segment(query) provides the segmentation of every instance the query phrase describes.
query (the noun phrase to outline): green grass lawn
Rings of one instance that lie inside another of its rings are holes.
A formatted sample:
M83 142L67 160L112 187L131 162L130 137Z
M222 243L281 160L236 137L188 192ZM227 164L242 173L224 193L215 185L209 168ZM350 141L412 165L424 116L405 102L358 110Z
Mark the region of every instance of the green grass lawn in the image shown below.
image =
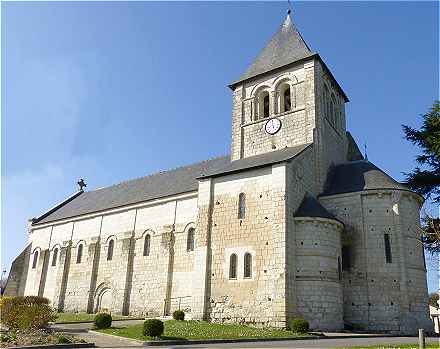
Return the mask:
M296 337L301 335L286 330L263 328L256 328L248 326L232 324L215 324L202 321L182 321L170 320L164 322L165 331L161 339L229 339L252 338L279 338ZM109 334L141 340L151 340L153 338L142 335L143 324L126 327L114 327L98 331Z
M419 348L418 344L395 344L391 345L381 344L383 345L365 346L348 347L338 348L339 349L417 349ZM440 348L440 344L427 343L425 348L429 349L434 348Z
M93 321L96 314L80 313L57 313L57 318L55 322L55 323L68 322L76 322ZM131 319L128 316L112 315L113 320L122 319Z

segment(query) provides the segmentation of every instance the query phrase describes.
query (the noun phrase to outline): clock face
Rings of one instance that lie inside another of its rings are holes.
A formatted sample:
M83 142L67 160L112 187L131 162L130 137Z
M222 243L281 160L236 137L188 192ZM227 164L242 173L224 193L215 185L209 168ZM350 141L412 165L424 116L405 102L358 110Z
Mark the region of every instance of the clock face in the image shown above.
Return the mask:
M281 126L281 122L279 119L275 118L270 120L265 124L265 130L268 134L273 135L277 133L280 130Z

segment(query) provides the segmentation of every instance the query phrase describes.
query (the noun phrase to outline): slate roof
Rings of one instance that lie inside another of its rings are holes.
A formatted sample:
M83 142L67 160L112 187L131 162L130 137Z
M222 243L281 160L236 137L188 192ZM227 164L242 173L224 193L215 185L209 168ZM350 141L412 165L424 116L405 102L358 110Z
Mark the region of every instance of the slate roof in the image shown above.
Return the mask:
M198 178L214 177L286 161L298 155L310 145L302 145L246 158L230 162L230 156L220 157L190 165L132 180L97 190L76 193L68 198L33 221L33 224L41 224L91 213L138 203L174 195L198 190Z
M288 64L314 55L291 20L290 14L289 16L288 14L285 20L266 46L260 53L251 65L239 79L237 82L253 77Z
M318 53L312 51L307 44L295 26L289 14L266 46L262 50L254 61L240 78L229 85L230 89L234 89L237 84L246 80L251 79L257 76L268 73L293 63L298 63L303 60L314 58L318 59L321 63L323 67L337 87L338 87L346 102L350 101L342 88Z
M319 196L333 195L337 194L353 192L376 189L390 189L409 190L409 188L405 185L396 181L386 173L370 162L366 160L360 160L338 165L330 172L327 187L323 193Z
M198 182L196 178L209 171L214 171L224 167L230 163L230 156L223 156L183 167L150 175L145 177L124 182L104 188L91 191L86 191L69 201L56 206L52 213L41 216L32 224L40 224L62 219L86 214L137 203L192 191L198 190Z
M208 171L203 175L198 178L213 177L228 174L241 171L247 169L265 166L276 163L287 161L295 157L311 145L312 143L293 147L288 147L278 150L253 156L245 158L230 162L224 167L219 169L215 169Z
M318 200L313 197L309 195L305 195L304 199L297 210L294 215L296 217L313 217L324 218L336 220L338 219L335 216L329 212L320 204Z

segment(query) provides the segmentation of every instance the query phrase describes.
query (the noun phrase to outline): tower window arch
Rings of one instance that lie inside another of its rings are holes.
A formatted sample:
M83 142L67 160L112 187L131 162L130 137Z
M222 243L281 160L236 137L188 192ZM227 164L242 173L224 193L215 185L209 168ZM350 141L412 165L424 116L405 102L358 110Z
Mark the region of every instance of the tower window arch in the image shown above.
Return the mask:
M251 278L252 276L252 256L251 254L247 252L244 256L244 275L243 273L244 278Z
M342 273L341 258L342 257L338 256L338 261L337 259L338 266L337 264L338 270L338 278L340 282L342 279Z
M243 219L245 218L246 204L246 198L244 193L240 193L239 195L238 212L238 217L239 219Z
M150 245L151 239L150 234L147 234L144 239L143 252L143 256L149 256L150 252Z
M327 85L324 85L324 90L323 107L324 107L323 109L325 113L325 117L329 120L330 120L330 112L329 95L330 93L328 88Z
M114 247L114 241L112 238L109 242L108 246L107 255L107 260L109 261L113 259Z
M337 127L337 106L335 97L333 93L332 92L331 99L331 112L332 118L331 116L333 126Z
M52 261L51 265L54 266L56 266L58 255L58 248L55 248L53 252Z
M229 270L229 279L236 279L237 277L237 256L236 254L232 254L230 257Z
M265 118L269 117L270 109L270 103L269 92L267 91L262 91L259 96L259 118Z
M77 250L77 254L76 263L79 264L80 264L82 260L83 248L83 244L79 244L81 245L78 245Z
M187 252L194 251L195 243L195 230L194 228L190 228L188 231L187 238Z
M285 83L280 86L279 92L280 100L280 113L283 113L291 110L292 108L291 93L291 88L289 84Z
M32 269L35 269L37 265L39 253L38 250L36 250L33 255Z

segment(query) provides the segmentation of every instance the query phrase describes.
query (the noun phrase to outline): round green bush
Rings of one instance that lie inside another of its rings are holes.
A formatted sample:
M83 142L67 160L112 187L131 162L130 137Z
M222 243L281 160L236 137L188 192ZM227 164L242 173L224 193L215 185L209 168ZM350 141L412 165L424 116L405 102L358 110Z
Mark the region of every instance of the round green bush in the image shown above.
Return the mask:
M308 333L309 329L309 324L307 320L300 318L296 318L291 321L291 331L295 332L296 333Z
M99 313L95 316L94 321L95 327L99 329L102 329L111 327L112 320L112 316L110 314L106 313Z
M162 321L157 319L149 319L144 322L143 327L143 335L146 336L155 337L159 337L163 334L164 330L164 325Z
M179 320L183 321L185 317L185 315L184 311L180 310L177 310L173 312L173 319L178 320Z

